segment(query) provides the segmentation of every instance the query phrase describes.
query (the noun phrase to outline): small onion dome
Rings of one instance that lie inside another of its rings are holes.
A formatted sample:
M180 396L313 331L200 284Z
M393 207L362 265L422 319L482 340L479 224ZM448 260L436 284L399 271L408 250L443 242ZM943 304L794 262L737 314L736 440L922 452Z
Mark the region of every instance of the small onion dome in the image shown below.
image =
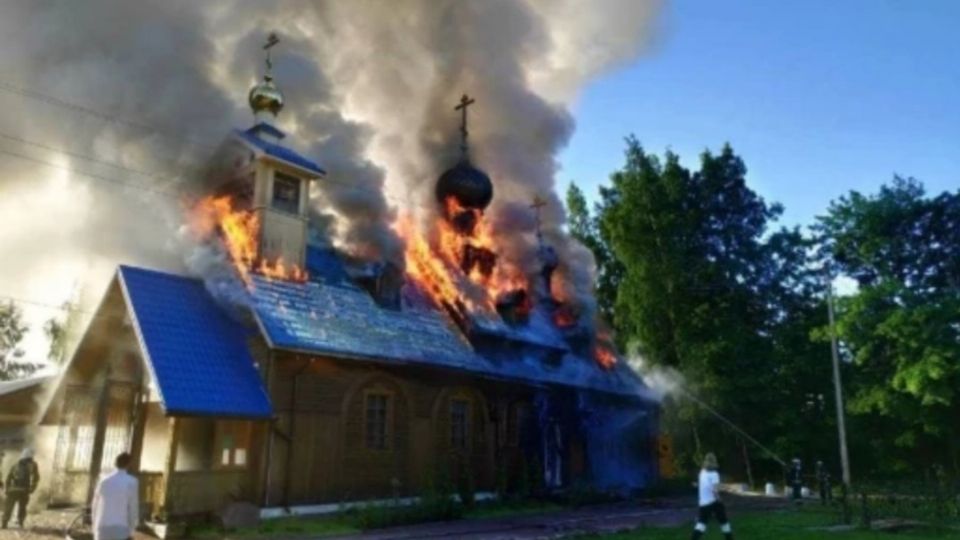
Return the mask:
M449 197L453 196L461 207L468 209L483 210L489 205L493 197L493 185L488 175L481 170L476 168L466 159L462 159L457 165L443 173L436 184L436 198L442 205Z
M254 86L250 91L248 97L248 101L252 111L256 114L262 111L269 111L275 116L280 112L283 107L284 101L283 95L279 89L275 84L271 76L267 75L262 82Z

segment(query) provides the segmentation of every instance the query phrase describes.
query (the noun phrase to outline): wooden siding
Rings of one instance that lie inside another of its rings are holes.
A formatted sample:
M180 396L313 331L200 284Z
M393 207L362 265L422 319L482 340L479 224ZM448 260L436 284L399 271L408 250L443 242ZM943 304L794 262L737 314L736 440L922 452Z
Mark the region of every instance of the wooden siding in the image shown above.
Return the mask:
M272 444L266 506L292 505L414 495L420 492L443 471L448 480L459 482L467 478L476 490L495 490L497 461L518 462L518 447L508 445L502 434L506 414L491 414L491 410L508 410L508 403L530 400L529 389L464 376L421 369L290 355L277 355L271 375L271 397L278 417ZM365 434L365 397L370 391L390 395L387 449L368 449ZM450 399L464 399L470 403L468 449L456 449L451 446Z

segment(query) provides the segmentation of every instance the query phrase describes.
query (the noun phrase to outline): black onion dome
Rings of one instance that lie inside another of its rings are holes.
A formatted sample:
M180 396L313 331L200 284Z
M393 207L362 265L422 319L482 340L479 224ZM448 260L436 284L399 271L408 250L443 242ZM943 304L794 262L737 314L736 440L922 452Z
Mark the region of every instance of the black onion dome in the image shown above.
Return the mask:
M476 168L468 161L464 159L452 168L444 172L440 177L436 185L436 199L442 204L452 195L461 207L472 209L483 210L489 205L493 197L493 187L489 176L481 170Z

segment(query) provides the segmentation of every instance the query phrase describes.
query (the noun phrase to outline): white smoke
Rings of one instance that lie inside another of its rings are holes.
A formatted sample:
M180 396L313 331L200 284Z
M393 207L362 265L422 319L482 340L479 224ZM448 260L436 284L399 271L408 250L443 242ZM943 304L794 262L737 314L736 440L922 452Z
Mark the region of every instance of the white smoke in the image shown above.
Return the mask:
M685 377L677 370L671 367L653 366L638 353L633 353L627 359L628 364L642 379L647 387L655 393L657 397L661 400L667 397L674 397L687 396Z
M472 157L494 179L496 195L490 218L509 223L509 204L528 204L536 194L549 200L543 215L545 233L570 266L560 269L573 297L588 298L593 279L582 248L565 239L563 209L555 192L556 154L567 142L574 127L568 108L589 79L636 56L649 41L651 25L659 10L659 1L609 0L591 2L526 0L361 2L255 2L115 1L84 2L6 2L0 24L6 45L0 52L4 72L0 85L0 207L8 223L0 232L5 263L0 270L0 294L32 297L56 306L78 280L100 291L118 262L186 272L183 244L176 233L182 218L181 200L205 161L230 128L251 125L245 92L263 75L261 43L269 31L276 31L282 40L274 55L274 75L288 102L278 121L295 146L321 163L330 174L316 189L316 212L332 216L334 242L359 256L398 259L403 248L391 227L397 206L432 207L433 182L457 155L457 119L451 108L464 91L477 98L470 124ZM532 224L527 220L504 256L522 266L532 241Z

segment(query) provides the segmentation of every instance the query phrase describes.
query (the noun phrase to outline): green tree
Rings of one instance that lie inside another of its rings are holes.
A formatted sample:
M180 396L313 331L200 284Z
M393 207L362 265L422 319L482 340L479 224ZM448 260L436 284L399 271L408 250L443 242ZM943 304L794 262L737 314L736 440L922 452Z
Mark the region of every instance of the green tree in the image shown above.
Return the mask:
M624 266L612 253L609 243L602 237L597 219L590 211L584 194L575 183L571 183L566 194L566 202L568 217L568 224L571 235L579 241L593 253L597 268L597 277L596 294L600 313L609 324L616 327L616 313L614 308L618 289L624 273Z
M24 353L18 347L29 328L23 323L23 314L19 307L11 301L4 304L0 304L0 380L10 380L24 377L30 375L40 367L38 365L19 361Z
M705 151L696 170L684 168L675 154L667 152L662 159L646 154L636 139L628 138L625 165L611 176L611 185L602 187L596 218L601 239L624 268L615 304L617 330L650 365L675 367L684 375L688 389L779 455L834 461L836 440L833 416L830 355L827 344L811 339L811 334L825 324L826 310L822 295L822 280L810 263L814 243L797 229L770 230L783 208L766 202L746 185L746 166L728 145L716 154ZM664 426L674 435L677 452L689 458L709 449L725 453L725 461L750 466L751 457L765 454L749 448L744 439L682 396L665 407ZM754 478L778 478L781 469L774 460L766 459L752 470Z
M894 443L874 447L876 466L888 470L910 471L922 465L940 464L960 476L960 341L960 193L945 193L930 199L916 180L895 177L891 185L884 185L876 195L867 196L854 191L832 204L827 215L817 225L823 257L835 270L854 278L859 286L857 293L839 301L837 333L851 353L855 371L848 407L851 413L868 418L871 431Z
M52 317L46 321L43 327L44 333L49 340L48 359L61 366L66 361L70 337L76 328L78 321L77 315L78 311L75 305L71 302L67 301L62 304L61 308L64 312L63 317Z

